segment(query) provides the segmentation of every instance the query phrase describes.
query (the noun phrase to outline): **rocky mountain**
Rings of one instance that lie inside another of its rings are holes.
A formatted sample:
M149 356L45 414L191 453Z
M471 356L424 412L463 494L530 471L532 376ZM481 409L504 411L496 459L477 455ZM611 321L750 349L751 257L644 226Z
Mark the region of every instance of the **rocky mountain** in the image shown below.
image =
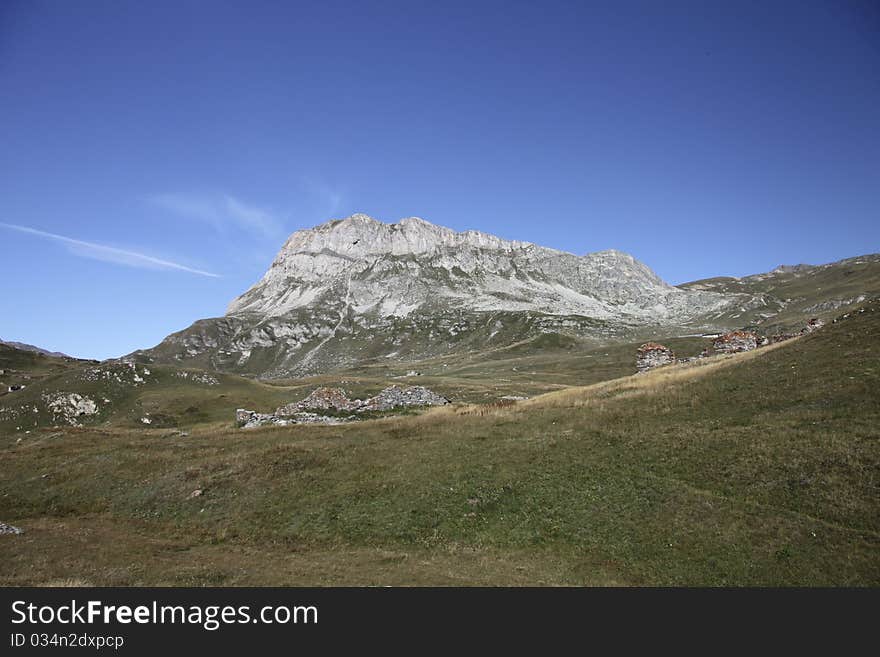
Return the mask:
M748 303L733 304L716 319L729 325L760 326L766 334L802 327L805 321L813 317L825 317L854 306L880 294L880 254L868 254L819 265L781 265L769 272L742 277L718 277L682 284L680 288L693 291L708 291L729 295L738 295L740 299L748 299Z
M512 241L476 231L457 232L413 216L389 225L361 213L292 233L262 279L230 304L224 317L202 320L167 338L155 348L132 355L146 362L163 362L273 378L293 377L333 371L384 358L406 361L469 351L485 351L526 343L543 344L572 340L605 343L647 335L738 328L769 307L764 291L707 283L676 287L667 284L644 264L627 254L611 249L581 256L524 242Z
M360 213L292 234L261 281L229 305L228 316L280 317L302 307L324 305L342 297L344 310L359 316L405 317L421 309L442 310L538 312L554 315L581 315L601 319L643 319L691 316L723 303L717 295L689 294L665 284L649 268L628 255L611 249L581 257L528 243L506 240L476 231L458 233L415 217L387 225Z
M0 344L16 349L54 357L60 357L71 358L62 352L54 352L29 344L12 341L5 341L0 338Z

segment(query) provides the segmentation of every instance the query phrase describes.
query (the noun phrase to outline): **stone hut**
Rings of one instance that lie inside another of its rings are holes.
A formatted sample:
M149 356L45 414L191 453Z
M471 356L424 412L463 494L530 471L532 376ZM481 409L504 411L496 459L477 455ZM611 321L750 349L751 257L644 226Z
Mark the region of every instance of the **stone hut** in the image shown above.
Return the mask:
M818 318L811 318L807 323L800 333L811 333L818 330L824 326L824 321Z
M676 358L674 352L663 345L653 342L649 342L640 346L637 351L637 361L636 363L637 371L641 373L653 368L661 366L676 363Z
M760 341L758 335L753 332L736 330L725 334L717 338L713 342L713 350L717 353L735 353L753 350L758 346Z

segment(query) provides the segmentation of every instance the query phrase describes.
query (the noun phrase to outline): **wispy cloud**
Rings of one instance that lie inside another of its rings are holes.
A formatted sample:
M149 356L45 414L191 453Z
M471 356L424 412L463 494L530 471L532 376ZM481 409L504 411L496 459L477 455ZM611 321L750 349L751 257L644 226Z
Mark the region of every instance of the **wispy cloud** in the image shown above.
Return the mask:
M147 201L157 206L180 216L205 222L219 232L224 232L231 226L267 237L277 237L281 230L281 222L273 213L246 203L239 199L227 194L208 195L192 194L167 194L148 195Z
M132 251L72 238L24 226L0 222L1 227L55 241L66 245L71 252L80 256L123 265L140 268L177 270L208 277L219 278L217 274L193 268L174 262Z

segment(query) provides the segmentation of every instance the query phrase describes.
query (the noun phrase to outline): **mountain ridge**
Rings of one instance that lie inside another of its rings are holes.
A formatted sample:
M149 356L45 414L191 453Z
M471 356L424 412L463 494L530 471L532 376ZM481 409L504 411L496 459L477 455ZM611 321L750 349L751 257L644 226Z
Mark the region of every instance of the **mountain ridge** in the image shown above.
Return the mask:
M475 231L458 232L414 216L389 224L360 213L291 233L263 277L229 304L225 316L198 320L188 328L170 335L154 348L131 354L148 362L162 362L269 378L289 378L329 372L387 359L412 361L457 353L496 349L516 344L535 346L574 341L596 345L664 335L684 335L746 327L781 317L799 327L806 320L800 315L825 303L837 309L850 300L807 293L808 300L791 313L792 299L773 286L774 281L798 282L802 269L762 274L730 284L714 278L673 287L633 256L611 249L580 255ZM875 288L877 262L871 260L862 287L869 292ZM547 333L560 336L549 341L542 339Z
M724 300L704 294L682 294L633 257L617 250L604 250L582 256L525 242L508 240L477 231L457 232L413 216L388 225L361 213L293 233L286 242L262 279L228 306L227 315L255 312L274 317L313 303L333 286L340 287L344 275L346 294L352 296L356 312L361 314L380 304L379 315L406 316L429 298L446 300L448 305L480 311L529 310L556 315L581 314L602 319L624 314L639 315L649 308L651 312L663 314L665 305L672 305L677 312L686 312L687 300L697 300L701 306L717 305ZM366 285L351 287L352 277L363 273ZM398 276L398 285L382 286L382 279ZM413 280L412 273L419 273L418 280L431 282L430 288ZM435 280L442 271L444 279L439 286Z

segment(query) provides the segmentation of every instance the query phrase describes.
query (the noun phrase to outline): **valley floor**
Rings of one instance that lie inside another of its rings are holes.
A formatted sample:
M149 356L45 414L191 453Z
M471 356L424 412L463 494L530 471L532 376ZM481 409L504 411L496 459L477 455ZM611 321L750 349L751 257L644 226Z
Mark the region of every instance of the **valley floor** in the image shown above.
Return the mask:
M191 585L502 585L880 585L880 359L875 341L880 332L880 312L876 304L814 334L754 352L670 367L586 387L564 389L511 405L453 405L416 415L334 426L299 426L239 431L226 422L196 426L186 436L175 430L100 427L37 429L19 442L20 434L0 437L0 520L26 530L22 535L0 535L0 584Z

